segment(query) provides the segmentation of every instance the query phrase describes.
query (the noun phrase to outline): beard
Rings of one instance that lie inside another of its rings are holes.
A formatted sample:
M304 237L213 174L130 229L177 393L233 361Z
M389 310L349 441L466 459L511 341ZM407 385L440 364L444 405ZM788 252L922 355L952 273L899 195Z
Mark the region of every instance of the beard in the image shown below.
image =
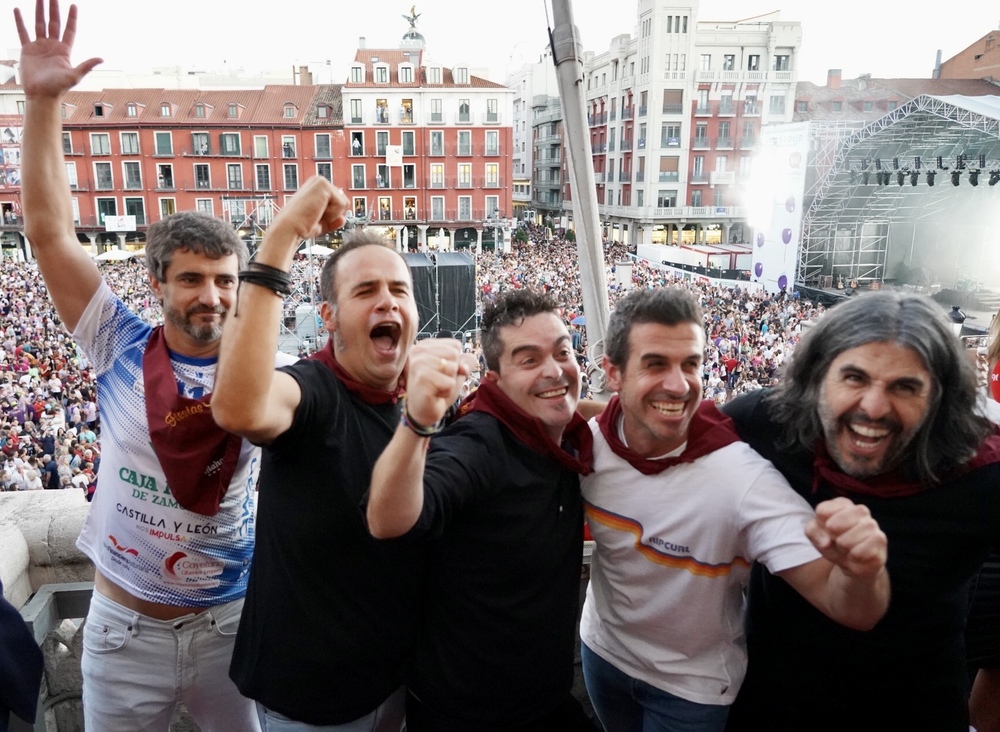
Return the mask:
M826 448L833 460L844 473L856 479L863 480L889 472L897 467L911 446L921 427L919 423L906 430L897 421L884 419L876 420L868 419L864 414L856 412L835 416L821 406L819 412ZM881 454L873 456L857 456L841 449L841 439L851 440L850 426L853 422L872 427L888 429L891 434L883 439L891 439L892 443Z
M222 334L223 324L226 312L223 308L212 308L201 306L197 306L183 313L164 302L163 307L165 319L199 343L209 343L219 340ZM211 322L198 325L193 322L193 316L207 313L221 314L222 318L217 322Z

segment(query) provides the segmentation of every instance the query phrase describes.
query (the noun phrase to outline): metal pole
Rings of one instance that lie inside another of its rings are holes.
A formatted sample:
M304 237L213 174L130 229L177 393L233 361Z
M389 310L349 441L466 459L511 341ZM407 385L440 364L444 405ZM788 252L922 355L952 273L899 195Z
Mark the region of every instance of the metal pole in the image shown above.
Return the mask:
M604 375L600 367L604 351L603 340L607 331L609 316L608 290L599 221L596 187L589 144L589 135L583 91L582 45L578 39L578 30L573 22L571 0L552 0L554 26L551 32L551 44L561 102L574 212L574 218L587 337L590 350L592 383L597 391L603 389Z

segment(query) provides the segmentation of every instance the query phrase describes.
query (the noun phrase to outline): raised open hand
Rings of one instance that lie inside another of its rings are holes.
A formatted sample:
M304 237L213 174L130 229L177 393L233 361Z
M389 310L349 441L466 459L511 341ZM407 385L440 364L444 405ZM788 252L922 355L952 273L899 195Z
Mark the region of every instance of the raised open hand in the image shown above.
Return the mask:
M99 58L92 58L74 67L69 59L76 32L77 9L75 5L70 5L65 27L60 39L61 20L58 0L49 0L48 22L45 17L45 0L36 0L35 11L35 41L31 40L19 8L14 8L14 14L18 35L22 46L20 69L22 85L27 97L59 97L76 84L97 65L103 61Z

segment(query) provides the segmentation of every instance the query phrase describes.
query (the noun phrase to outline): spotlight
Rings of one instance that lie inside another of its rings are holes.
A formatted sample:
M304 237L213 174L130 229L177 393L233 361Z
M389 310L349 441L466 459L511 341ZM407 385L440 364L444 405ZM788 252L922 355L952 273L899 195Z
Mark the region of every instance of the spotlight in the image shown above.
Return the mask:
M959 154L957 157L957 163L956 165L957 169L962 170L966 168L966 164L965 162L966 156L963 154Z
M919 155L914 157L914 168L917 170L921 169L922 162L921 159L921 155L920 157Z
M870 174L868 170L864 170L862 173L862 185L869 185L870 181Z
M882 165L880 157L875 159L875 164L876 170L880 170L882 169Z
M895 156L892 160L893 169L895 170L899 170L899 158Z
M869 157L865 157L862 161L862 168L863 170L868 169L870 168L871 162L871 158Z
M981 153L978 157L979 163L979 168L982 169L986 167L986 155Z
M1000 170L994 170L990 172L988 184L991 186L995 186L1000 180Z
M877 178L879 186L884 186L888 185L889 179L889 173L886 171L881 171L877 173Z
M936 171L932 170L928 170L926 174L926 182L929 187L933 187L935 184L935 175Z
M960 182L960 172L956 170L951 173L951 181L953 186L959 186Z
M918 182L919 174L917 171L911 171L909 175L910 181L911 186L917 186Z
M978 169L973 171L970 171L969 176L969 183L973 186L978 186L979 178L979 173Z
M936 168L939 170L947 169L947 166L943 162L943 156L936 156Z
M897 184L901 187L904 185L905 175L904 171L897 171Z

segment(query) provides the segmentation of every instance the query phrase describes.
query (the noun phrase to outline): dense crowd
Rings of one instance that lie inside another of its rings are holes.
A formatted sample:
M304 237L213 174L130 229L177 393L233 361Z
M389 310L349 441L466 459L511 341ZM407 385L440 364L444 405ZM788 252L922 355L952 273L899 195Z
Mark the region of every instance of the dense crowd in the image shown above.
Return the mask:
M35 263L0 261L0 308L2 335L0 346L0 490L77 487L92 495L96 487L100 453L96 387L86 360L55 314ZM633 261L623 243L604 242L605 263L611 309L630 286L619 282L618 263L632 260L631 287L645 288L681 285L696 292L705 315L708 338L703 371L704 396L721 403L741 393L771 384L800 336L801 324L818 316L822 308L782 295L774 297L739 285L718 286L701 279L687 279L641 260ZM599 363L591 363L599 349L588 349L576 243L537 227L527 228L527 242L514 242L510 253L485 253L477 260L477 286L481 305L507 289L528 287L546 290L565 306L564 315L586 375L583 394L588 395L590 381L600 379ZM102 264L103 273L113 291L147 323L160 321L161 309L150 291L143 261L135 259ZM319 263L301 255L293 264L294 291L285 302L285 316L294 316L296 307L317 301Z

